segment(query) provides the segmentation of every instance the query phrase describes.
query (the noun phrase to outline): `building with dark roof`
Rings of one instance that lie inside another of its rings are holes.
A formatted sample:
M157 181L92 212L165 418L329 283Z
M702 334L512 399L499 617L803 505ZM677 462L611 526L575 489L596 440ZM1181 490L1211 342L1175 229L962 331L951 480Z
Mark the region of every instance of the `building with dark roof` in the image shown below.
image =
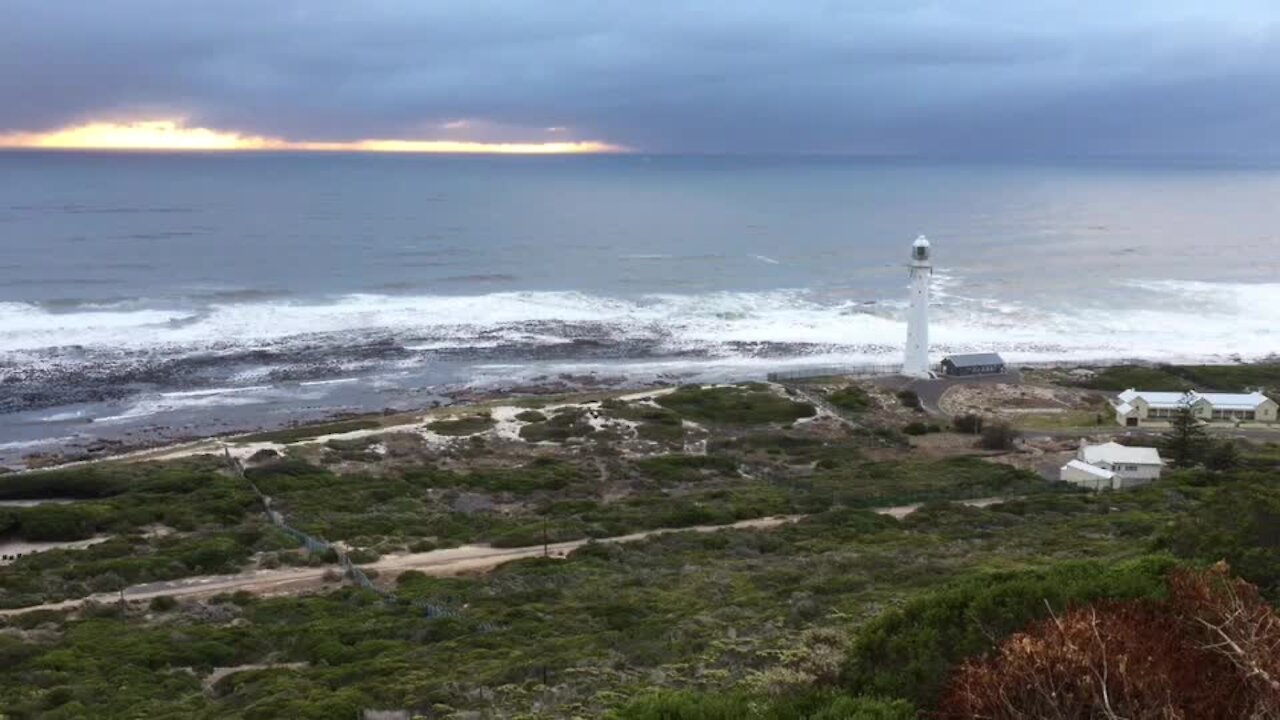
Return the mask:
M966 376L1003 374L1006 370L1006 364L1002 357L995 353L976 353L972 354L961 354L948 356L941 361L942 373L947 376Z

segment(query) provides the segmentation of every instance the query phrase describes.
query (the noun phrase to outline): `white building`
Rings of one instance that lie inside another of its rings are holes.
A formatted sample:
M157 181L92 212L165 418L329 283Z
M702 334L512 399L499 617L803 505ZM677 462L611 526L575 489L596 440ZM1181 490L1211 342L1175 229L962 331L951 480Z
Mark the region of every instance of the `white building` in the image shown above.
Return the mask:
M913 242L910 269L910 302L907 319L908 327L902 374L908 377L919 378L932 378L928 356L929 344L928 321L928 310L932 270L930 242L922 234Z
M1164 463L1156 448L1124 446L1112 441L1099 445L1090 445L1083 443L1075 458L1060 469L1060 480L1095 489L1108 488L1118 490L1146 484L1159 479Z
M1280 405L1260 392L1241 394L1185 392L1146 392L1129 389L1119 394L1115 406L1117 422L1128 427L1140 426L1151 422L1166 423L1184 407L1190 409L1194 417L1207 422L1250 422L1273 423L1277 421L1277 414Z
M1114 472L1094 466L1077 459L1073 459L1060 469L1060 480L1094 490L1112 489L1116 476Z

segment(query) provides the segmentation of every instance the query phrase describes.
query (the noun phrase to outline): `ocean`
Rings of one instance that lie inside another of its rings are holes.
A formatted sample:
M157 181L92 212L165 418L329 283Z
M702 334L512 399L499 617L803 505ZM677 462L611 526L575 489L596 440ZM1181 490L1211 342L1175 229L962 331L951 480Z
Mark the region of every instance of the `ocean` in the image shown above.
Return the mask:
M934 244L933 354L994 349L1013 361L1125 358L1227 362L1280 352L1280 168L1105 162L1062 164L933 163L885 159L600 156L512 157L303 154L193 154L0 152L0 464L33 452L110 440L136 442L265 427L346 412L418 408L469 394L543 386L613 385L760 378L767 372L805 366L897 361L902 347L907 249L918 233Z

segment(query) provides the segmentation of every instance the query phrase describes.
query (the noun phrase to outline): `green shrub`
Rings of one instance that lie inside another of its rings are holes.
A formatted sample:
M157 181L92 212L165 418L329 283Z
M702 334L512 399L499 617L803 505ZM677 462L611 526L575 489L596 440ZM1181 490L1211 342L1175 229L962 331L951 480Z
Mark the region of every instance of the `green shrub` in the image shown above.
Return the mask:
M587 411L577 408L565 408L541 422L535 422L522 426L519 432L521 438L528 442L564 442L572 438L586 437L595 433L595 428L588 420Z
M1154 367L1132 366L1121 366L1102 369L1093 377L1081 384L1097 390L1120 391L1131 388L1149 391L1181 391L1196 389L1208 391L1240 392L1257 387L1280 388L1280 362L1229 365L1159 365Z
M769 391L766 386L740 386L705 388L698 386L682 386L675 391L657 398L657 402L662 406L692 420L705 422L743 425L769 423L786 423L816 415L816 410L811 404L796 402Z
M1051 611L1060 613L1070 605L1105 599L1159 597L1166 591L1165 577L1175 562L1169 557L1153 556L1117 565L1091 562L1068 562L1042 570L999 573L965 578L944 589L916 599L877 618L859 631L842 670L841 685L850 693L910 699L922 707L932 706L949 673L963 659L992 651L1002 639Z
M178 601L171 596L158 596L151 599L149 603L149 609L154 612L167 612L175 609L178 605Z
M63 498L90 499L109 497L122 493L129 487L129 483L147 471L147 466L131 465L92 464L71 468L40 471L8 476L0 484L0 499L40 499Z
M441 435L452 436L463 436L474 435L489 430L496 424L493 418L487 414L479 414L463 417L432 422L426 426L428 430Z
M663 483L677 483L696 482L717 476L736 476L738 472L738 462L731 457L722 455L693 456L687 455L668 455L640 460L636 462L637 469L646 476Z
M1013 449L1020 433L1007 423L1001 422L987 423L982 431L979 443L980 447L987 450L1009 450Z
M1163 537L1162 544L1179 556L1208 562L1227 560L1234 573L1256 585L1271 599L1280 601L1280 489L1271 475L1238 473L1222 477L1223 484L1213 489L1203 503L1176 521Z
M830 393L827 397L828 402L841 409L852 412L858 412L866 410L872 406L873 402L869 394L861 388L855 385L850 385Z
M919 436L927 434L941 432L941 427L935 424L916 421L906 424L902 429L902 432L907 435L915 436Z
M515 419L526 423L544 422L547 418L546 415L536 410L526 410L515 415Z
M91 537L98 528L100 520L103 514L102 509L84 505L63 505L53 504L19 509L12 514L16 520L17 534L25 539L33 541L74 541Z

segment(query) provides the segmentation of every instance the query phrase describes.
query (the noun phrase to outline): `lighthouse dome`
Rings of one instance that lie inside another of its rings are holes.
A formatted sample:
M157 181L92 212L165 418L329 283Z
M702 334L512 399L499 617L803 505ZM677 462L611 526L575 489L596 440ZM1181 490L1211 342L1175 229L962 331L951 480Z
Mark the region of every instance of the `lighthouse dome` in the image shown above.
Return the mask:
M914 242L912 246L912 258L916 261L927 261L930 256L930 244L928 240L924 235L920 235Z

